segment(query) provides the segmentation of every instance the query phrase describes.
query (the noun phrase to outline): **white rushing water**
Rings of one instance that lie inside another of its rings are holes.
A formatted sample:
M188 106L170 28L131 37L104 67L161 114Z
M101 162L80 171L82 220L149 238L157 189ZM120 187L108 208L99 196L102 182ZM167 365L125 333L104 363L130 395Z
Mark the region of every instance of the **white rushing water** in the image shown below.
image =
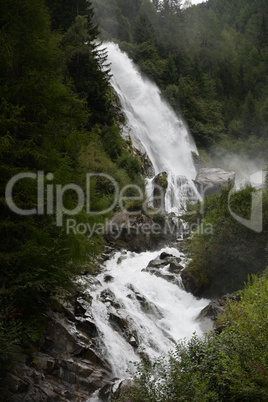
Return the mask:
M187 198L190 194L196 198L198 197L192 181L196 176L196 172L192 157L192 152L197 152L195 145L188 132L187 128L182 119L178 117L170 106L163 98L158 87L151 81L142 75L134 64L129 58L126 53L122 52L116 44L112 43L104 43L104 47L108 49L108 62L109 60L112 76L111 83L119 96L127 121L131 138L134 146L138 149L141 144L152 163L156 175L165 171L168 175L168 188L166 194L165 208L167 212L178 212L185 208ZM151 196L150 192L147 193Z
M163 250L175 256L183 257L177 249L168 247L159 251L138 253L130 252L117 252L112 259L106 262L104 272L97 277L99 282L94 291L90 290L90 294L93 298L92 305L92 312L94 320L100 333L102 354L111 364L113 368L113 375L122 378L126 377L133 369L131 362L141 361L138 353L142 352L152 360L160 356L167 356L169 351L174 347L174 342L184 338L190 338L195 331L200 336L202 332L197 321L195 320L200 311L209 303L204 299L198 300L179 286L164 279L143 271L151 260L156 258ZM134 347L130 345L131 337L135 338L136 343ZM108 274L113 278L108 284L105 279ZM120 323L117 329L115 322ZM110 318L116 316L115 321Z
M97 277L95 286L87 288L92 298L92 315L98 329L100 353L110 362L115 377L126 378L133 373L135 366L132 362L139 362L141 358L153 361L161 356L167 357L169 351L173 349L176 342L184 338L189 339L193 334L202 335L200 324L196 319L201 310L208 304L208 300L197 299L182 288L180 274L174 274L172 280L168 274L169 265L157 269L156 275L144 270L150 261L158 257L164 251L183 260L179 263L184 264L186 257L175 248L167 247L161 250L143 252L139 254L131 252L118 252L109 260L105 264L103 272ZM143 149L152 162L155 174L166 172L168 177L168 185L165 198L165 207L167 212L178 212L185 207L186 200L197 194L193 183L196 173L191 152L197 150L188 133L186 126L163 99L157 86L149 80L142 76L131 60L114 43L105 43L104 47L108 49L108 60L111 64L112 77L111 82L119 97L125 114L130 135L134 146L138 149ZM153 189L152 179L148 179L147 192L152 195ZM99 401L97 393L88 401Z

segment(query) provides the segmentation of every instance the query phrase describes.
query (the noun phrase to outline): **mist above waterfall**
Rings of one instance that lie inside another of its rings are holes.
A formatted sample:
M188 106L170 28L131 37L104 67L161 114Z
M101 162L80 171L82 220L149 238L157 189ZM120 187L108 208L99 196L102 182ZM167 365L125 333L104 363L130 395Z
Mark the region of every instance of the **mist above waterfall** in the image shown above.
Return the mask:
M209 156L211 161L211 165L219 167L226 170L230 170L235 171L236 175L236 183L239 184L245 182L249 182L252 175L256 174L259 171L266 170L267 166L267 161L262 157L255 157L249 156L245 153L240 153L232 151L229 151L223 148L218 148L216 149L211 149L209 152Z

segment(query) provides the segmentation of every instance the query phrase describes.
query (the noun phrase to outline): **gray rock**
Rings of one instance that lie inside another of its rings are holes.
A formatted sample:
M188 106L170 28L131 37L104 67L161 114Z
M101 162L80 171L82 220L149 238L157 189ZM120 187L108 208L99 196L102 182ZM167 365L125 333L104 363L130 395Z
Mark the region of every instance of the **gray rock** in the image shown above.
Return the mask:
M231 171L225 171L219 168L201 168L198 172L195 181L197 187L200 194L204 196L207 195L220 192L221 189L228 187L229 183L233 186L235 182L235 172Z
M124 307L122 303L117 300L115 294L109 289L104 289L100 294L100 300L104 303L110 303L110 305L116 309L118 309Z
M157 258L155 259L150 261L147 266L146 268L162 268L169 264L169 262L165 259L166 260L161 260Z
M112 389L112 396L116 398L117 399L124 396L124 393L128 391L135 386L135 383L133 379L125 379L120 382L119 386L116 387L116 390Z
M179 258L174 258L170 261L170 265L168 269L169 272L177 274L181 273L181 272L184 268L180 263L181 259Z
M147 216L143 214L134 215L130 215L124 212L117 212L106 225L105 237L107 241L111 244L117 249L126 249L131 251L140 252L150 249L154 245L154 240L152 235L154 223L152 219ZM120 263L120 259L118 262Z
M166 190L168 186L167 173L165 172L161 172L154 177L153 182L154 187L153 192L153 204L154 208L162 208L164 212L165 208L165 198Z
M211 301L200 313L197 318L201 323L201 329L205 332L209 332L215 329L220 332L224 329L218 321L219 317L224 313L225 309L226 302L229 300L239 300L239 292L235 292L230 294L227 294L218 299Z
M40 341L40 348L31 356L19 360L10 378L10 394L8 400L16 402L25 401L38 401L42 402L59 401L67 402L72 401L83 402L87 400L92 393L110 381L112 377L110 364L100 355L94 343L94 336L97 332L96 326L90 312L90 303L82 297L81 291L74 302L59 301L63 308L61 312L48 311L47 316L49 320L45 332Z
M202 320L206 318L210 318L212 321L216 321L220 314L221 314L224 312L224 308L222 304L217 300L213 301L211 301L200 313L197 318L197 319Z

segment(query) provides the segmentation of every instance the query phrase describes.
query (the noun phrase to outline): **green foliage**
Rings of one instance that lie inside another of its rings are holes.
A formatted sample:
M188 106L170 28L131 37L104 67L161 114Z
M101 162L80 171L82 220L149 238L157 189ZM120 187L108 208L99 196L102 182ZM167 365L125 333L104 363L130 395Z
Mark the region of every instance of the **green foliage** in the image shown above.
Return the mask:
M13 305L12 307L12 302L9 297L1 292L0 295L0 302L1 300L0 309L0 384L1 380L5 379L9 369L12 367L13 361L17 351L17 345L19 338L19 333L21 329L21 324L17 320L19 313ZM0 391L2 391L1 386L0 387Z
M211 297L216 297L239 289L247 279L247 275L251 273L257 273L263 271L267 260L267 253L268 205L268 198L266 189L262 191L263 214L263 229L259 234L251 229L244 226L230 215L230 210L243 218L249 219L251 215L251 210L252 196L256 190L249 186L247 186L229 197L230 188L223 190L220 195L217 194L205 197L204 205L198 204L196 207L198 212L185 217L191 224L195 220L197 221L203 218L202 222L195 232L193 237L188 242L188 250L191 254L192 258L187 270L197 278L201 287L200 292L204 295ZM205 229L209 224L212 228L209 234Z
M70 27L75 19L78 15L83 16L87 16L89 19L92 18L92 5L90 0L45 0L45 5L49 8L51 17L51 28L54 30L60 30L67 31Z
M10 0L3 2L0 17L0 52L2 61L0 67L0 136L1 175L0 182L0 233L1 237L0 252L1 265L0 276L0 341L1 345L0 380L5 380L4 376L11 367L17 346L37 342L44 328L43 313L55 295L64 292L72 286L71 279L81 272L81 267L86 265L88 271L94 272L94 258L103 248L104 240L101 234L95 233L88 237L73 230L67 230L69 216L64 214L61 225L57 221L56 191L74 183L86 195L86 173L95 172L110 174L118 183L120 188L134 182L141 183L139 163L132 157L127 158L117 125L115 113L111 107L112 93L108 82L109 72L105 67L106 59L105 53L99 51L95 43L99 31L92 21L93 15L90 1L45 2L50 8L53 29L61 28L63 32L51 31L49 13L42 0L24 0L17 2ZM90 211L100 212L110 207L114 194L114 188L108 180L93 178L90 183ZM26 215L17 214L9 208L5 194L6 185L14 175L25 172L44 175L44 198L38 199L37 179L24 178L16 182L13 188L12 199L17 207L26 210L38 208L40 214ZM109 215L97 215L87 214L85 206L73 217L77 225L93 227L104 222ZM67 190L63 197L63 208L71 210L76 208L78 199L75 191Z
M90 110L89 121L91 125L95 124L101 120L109 123L113 115L110 109L109 85L107 81L109 77L109 70L106 64L107 57L104 51L99 51L95 41L98 35L98 31L96 26L84 16L79 15L75 19L72 25L63 36L62 42L68 61L68 73L73 81L77 92L81 99L85 99Z
M222 332L208 335L203 338L199 338L194 335L190 340L177 343L175 350L171 352L168 359L161 358L151 365L147 363L138 364L135 379L135 386L118 400L125 401L129 400L134 401L200 401L204 402L211 401L265 401L268 397L268 351L267 347L268 321L267 309L268 305L268 279L253 277L252 283L248 283L245 290L240 293L241 301L231 301L227 303L226 311L221 318Z

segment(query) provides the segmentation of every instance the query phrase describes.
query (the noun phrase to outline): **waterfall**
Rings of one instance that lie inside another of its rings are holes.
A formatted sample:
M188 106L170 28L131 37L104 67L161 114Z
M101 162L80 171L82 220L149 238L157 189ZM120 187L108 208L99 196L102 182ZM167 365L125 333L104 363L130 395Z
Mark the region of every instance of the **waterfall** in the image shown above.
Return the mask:
M198 335L202 334L199 323L196 318L200 312L209 302L205 299L197 299L192 295L184 290L180 284L166 280L164 274L168 272L168 265L158 271L162 271L163 277L153 275L144 269L150 261L156 259L162 251L182 259L181 264L185 264L185 256L175 248L167 247L159 251L137 253L131 252L116 252L114 256L106 262L102 273L97 276L95 287L89 286L88 291L92 300L91 313L99 333L99 346L101 353L110 363L113 369L112 375L117 378L128 378L135 369L134 363L144 358L152 362L160 356L167 356L169 351L174 349L175 343L181 339L189 339L194 332ZM99 401L97 395L93 397L88 401ZM87 284L85 277L83 283Z
M168 177L168 186L165 197L165 208L167 212L179 212L186 207L186 202L189 198L189 194L196 199L198 195L192 180L196 177L196 172L192 157L192 152L198 153L195 145L188 132L187 128L182 119L178 117L161 95L160 91L154 83L140 73L135 65L129 58L126 53L122 52L116 44L112 43L104 43L104 47L108 50L108 59L112 74L111 83L119 97L122 105L123 111L126 117L130 136L134 146L138 149L143 149L151 161L156 175L162 172L166 172ZM151 190L147 190L147 195L152 196L152 179L147 183Z
M208 300L196 298L184 290L181 282L180 271L185 265L187 260L183 253L176 248L166 247L161 250L138 253L127 251L116 252L103 266L102 273L97 276L94 288L88 283L86 278L81 279L92 299L91 308L91 315L96 325L99 336L98 345L101 355L105 357L112 367L112 377L127 378L135 369L135 363L144 360L153 361L161 356L168 356L169 351L174 348L175 342L185 338L189 339L195 333L202 335L200 324L196 319L201 310L208 304ZM112 77L111 82L119 97L127 122L128 131L134 147L146 154L152 163L155 175L166 172L168 181L165 197L165 207L167 212L178 212L185 207L186 200L194 196L196 191L193 182L196 172L191 153L197 150L188 133L186 126L162 97L156 85L142 75L125 53L120 51L119 47L112 43L104 43L104 48L108 49L108 60L111 64ZM147 193L152 195L154 186L152 178L147 178ZM89 401L99 401L97 390Z

